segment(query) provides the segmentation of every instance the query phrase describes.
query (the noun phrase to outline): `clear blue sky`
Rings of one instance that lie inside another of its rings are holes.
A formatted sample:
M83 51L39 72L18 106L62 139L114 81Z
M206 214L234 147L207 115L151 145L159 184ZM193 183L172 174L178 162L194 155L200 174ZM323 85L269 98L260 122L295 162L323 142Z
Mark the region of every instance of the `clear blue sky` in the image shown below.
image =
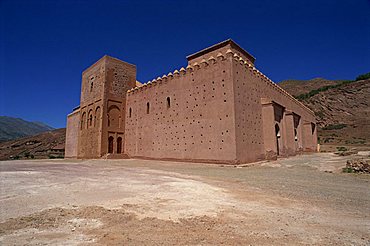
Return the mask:
M352 79L359 74L370 72L370 0L294 0L204 1L200 0L174 1L65 1L0 0L0 101L0 115L19 117L32 121L42 121L54 127L65 127L66 115L79 104L81 72L102 56L107 54L137 65L138 80L145 82L158 76L186 65L185 56L228 38L232 38L245 49L256 57L256 66L264 73L276 82L286 79L309 79L317 77L332 79Z

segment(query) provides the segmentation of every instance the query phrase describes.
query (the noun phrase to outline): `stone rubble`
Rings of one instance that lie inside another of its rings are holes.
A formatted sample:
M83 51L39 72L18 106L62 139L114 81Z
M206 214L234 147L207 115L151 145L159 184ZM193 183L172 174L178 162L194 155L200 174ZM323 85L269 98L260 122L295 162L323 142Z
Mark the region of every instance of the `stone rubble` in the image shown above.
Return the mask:
M354 159L352 160L347 160L346 168L349 169L353 170L353 172L360 173L370 173L370 159Z

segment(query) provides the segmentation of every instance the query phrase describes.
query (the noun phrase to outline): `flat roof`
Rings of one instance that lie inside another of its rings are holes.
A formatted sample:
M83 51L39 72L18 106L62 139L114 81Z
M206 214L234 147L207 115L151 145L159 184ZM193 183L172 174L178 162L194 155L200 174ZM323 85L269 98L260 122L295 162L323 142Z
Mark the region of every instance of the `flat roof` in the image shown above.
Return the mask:
M204 49L193 54L189 55L186 57L188 61L192 59L196 58L212 51L216 50L229 44L231 45L231 47L237 50L243 54L247 57L254 63L255 59L252 55L242 48L235 42L231 39L227 39L227 40L221 42Z

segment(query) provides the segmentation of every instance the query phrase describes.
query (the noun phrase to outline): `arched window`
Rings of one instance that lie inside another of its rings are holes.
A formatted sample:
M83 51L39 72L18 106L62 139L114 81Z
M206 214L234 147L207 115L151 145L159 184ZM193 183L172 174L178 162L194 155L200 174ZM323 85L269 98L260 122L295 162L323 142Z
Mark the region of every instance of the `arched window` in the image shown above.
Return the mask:
M148 101L147 104L147 111L146 109L147 113L148 115L150 110L150 105Z
M132 114L132 108L129 108L129 118L131 118Z
M167 97L167 108L170 108L171 106L171 102L170 97Z
M278 124L275 124L275 129L276 137L279 138L281 137L280 133L280 129Z
M92 126L93 116L92 110L89 110L88 115L87 123L88 121L87 128L93 127Z
M85 126L85 122L86 114L85 111L82 115L81 120L81 126L80 124L81 130L83 130Z
M313 123L311 123L311 130L312 136L315 132L316 125Z
M280 145L281 137L280 128L278 124L275 124L275 129L276 141L277 155L280 155Z
M294 135L295 141L298 141L298 133L296 128L294 128Z
M100 127L100 117L101 119L100 115L100 111L101 111L100 107L97 107L95 111L94 122L94 127Z
M93 82L91 82L90 87L90 92L92 92L93 88Z
M114 139L111 135L108 139L108 153L113 153L113 143Z
M122 153L122 139L123 138L119 137L117 139L117 152L118 154Z

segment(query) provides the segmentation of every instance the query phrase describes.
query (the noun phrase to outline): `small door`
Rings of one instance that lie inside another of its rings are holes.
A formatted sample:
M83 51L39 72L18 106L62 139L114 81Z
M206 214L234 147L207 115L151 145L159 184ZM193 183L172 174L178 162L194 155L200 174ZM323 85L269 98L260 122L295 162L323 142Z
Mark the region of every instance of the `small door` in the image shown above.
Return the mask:
M113 153L113 141L114 139L111 135L108 139L108 153Z

